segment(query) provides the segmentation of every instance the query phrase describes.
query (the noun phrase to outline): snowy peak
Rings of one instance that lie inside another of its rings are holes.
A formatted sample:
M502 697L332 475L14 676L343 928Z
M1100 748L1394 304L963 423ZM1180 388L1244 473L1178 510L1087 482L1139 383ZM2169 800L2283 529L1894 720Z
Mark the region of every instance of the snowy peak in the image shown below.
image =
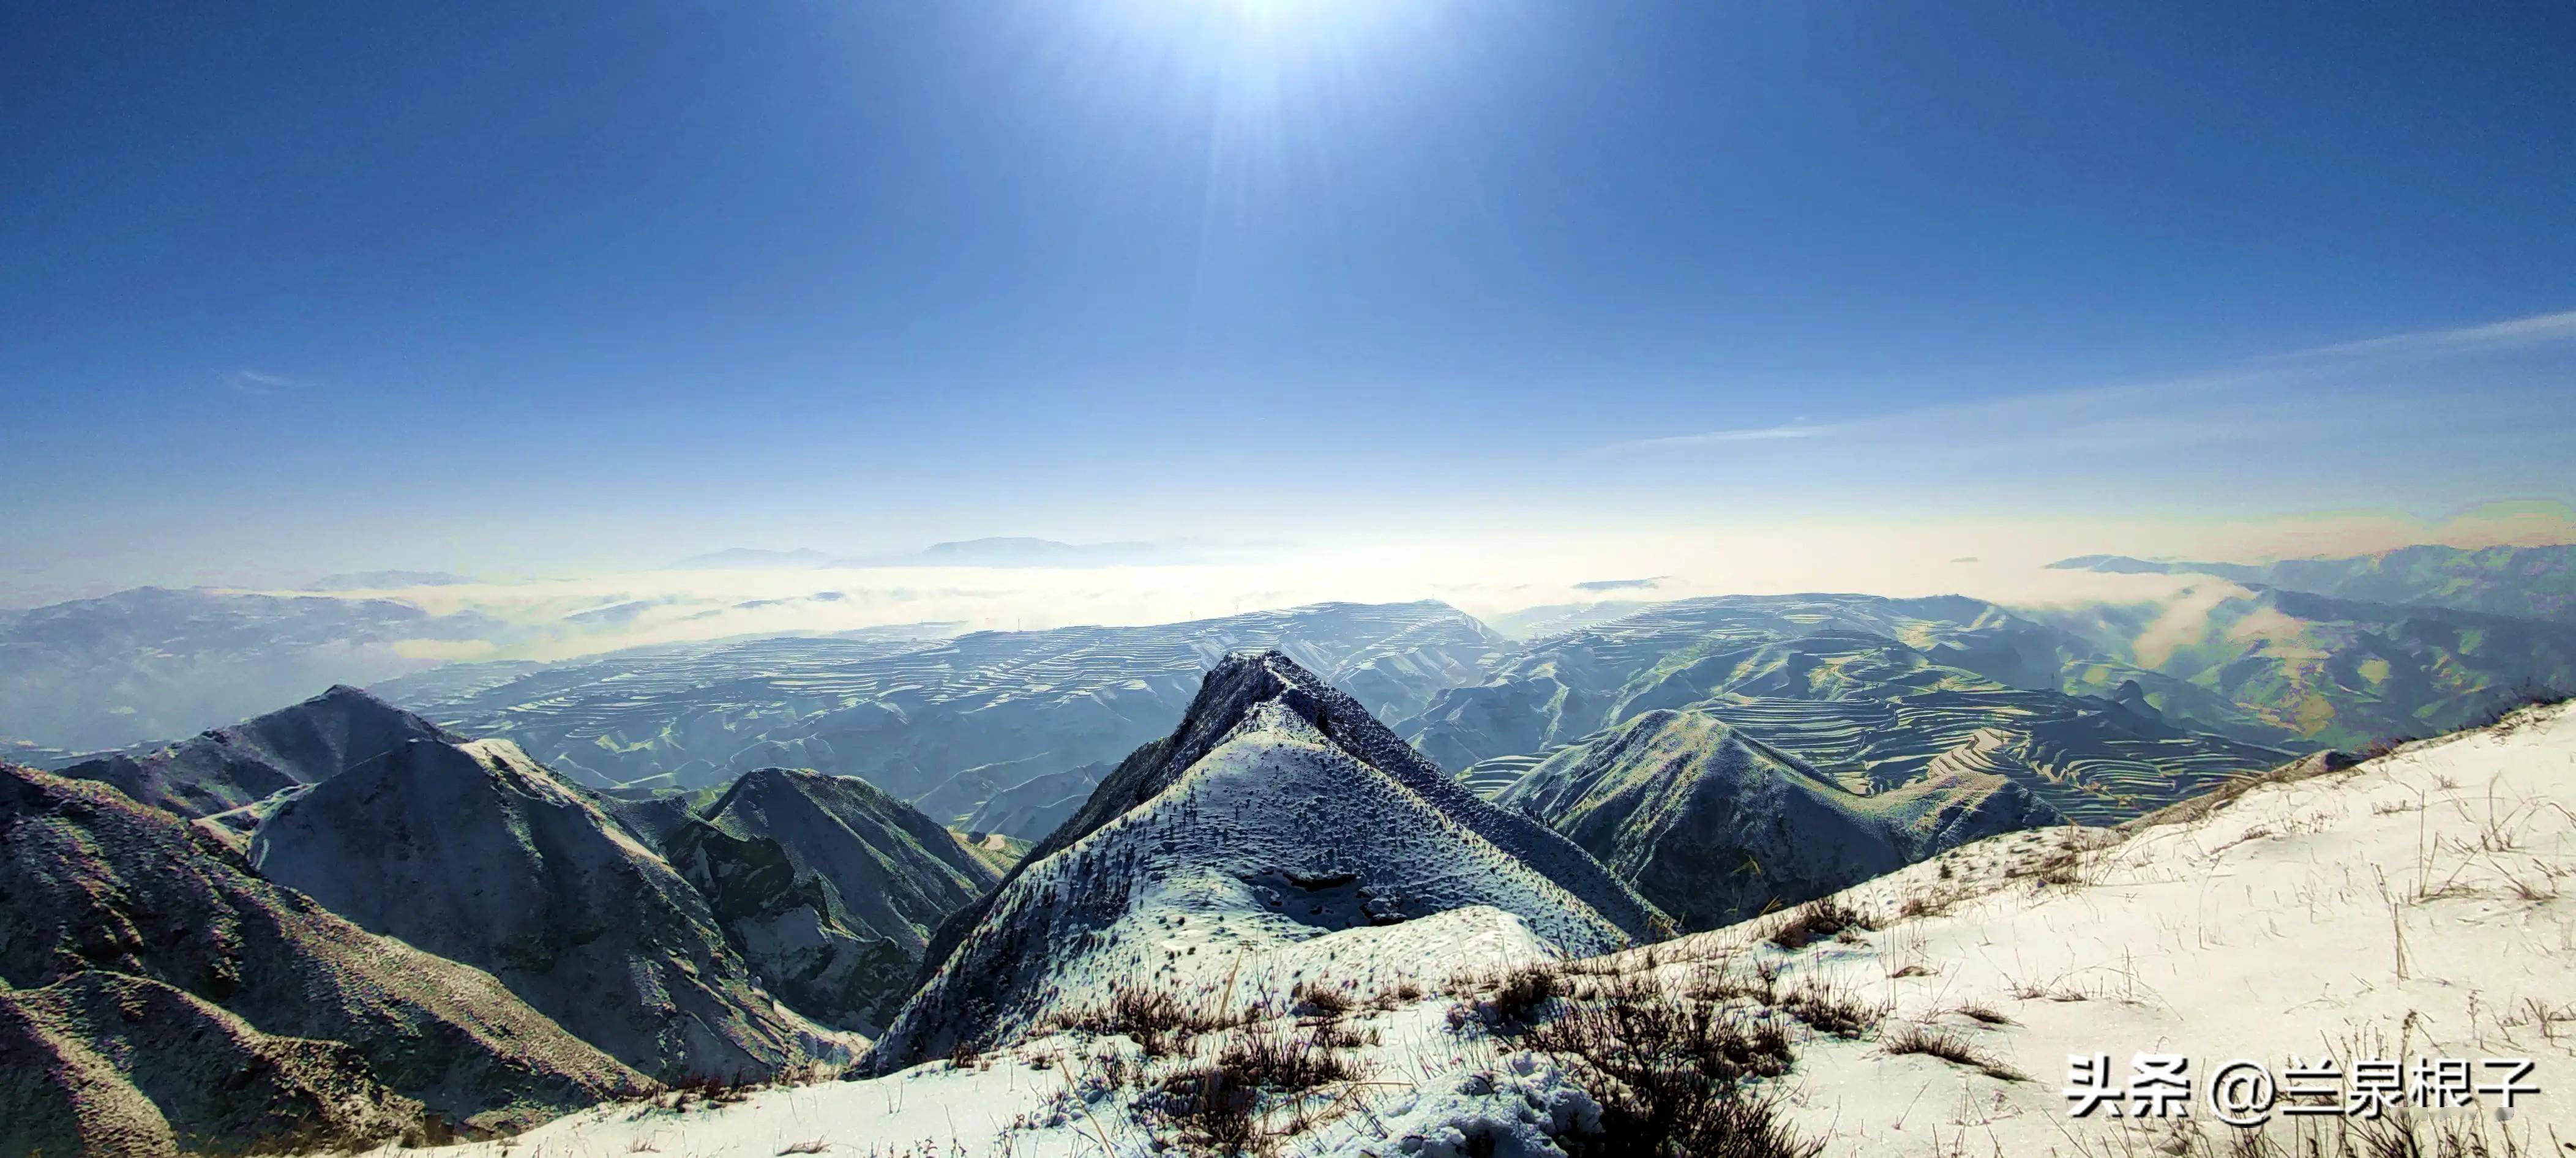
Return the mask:
M137 756L114 754L65 768L62 775L108 783L144 803L193 818L238 808L286 788L327 780L354 765L416 740L459 742L458 738L426 720L353 687L336 684L318 697Z
M1468 795L1351 701L1276 651L1230 656L1208 674L1189 714L1170 736L1139 749L993 893L943 926L925 983L880 1042L871 1065L893 1069L958 1045L1012 1041L1052 1018L1103 1005L1117 986L1161 988L1195 1004L1279 1002L1301 980L1361 989L1439 982L1458 970L1600 951L1632 942L1658 915L1569 841Z

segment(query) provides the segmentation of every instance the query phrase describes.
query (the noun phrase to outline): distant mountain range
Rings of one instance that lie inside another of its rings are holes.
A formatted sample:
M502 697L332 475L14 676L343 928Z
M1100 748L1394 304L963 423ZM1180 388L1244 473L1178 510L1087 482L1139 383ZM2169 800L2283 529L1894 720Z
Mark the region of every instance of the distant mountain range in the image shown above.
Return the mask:
M101 597L0 614L0 733L78 752L114 748L193 732L209 724L237 720L336 683L362 684L432 667L434 662L408 656L396 646L404 642L490 639L505 626L479 614L433 615L412 604L390 600L140 588Z
M901 799L921 801L945 824L964 824L1003 790L1117 759L1178 721L1207 666L1238 647L1277 647L1346 688L1373 710L1397 719L1418 710L1443 688L1477 679L1485 658L1505 643L1480 623L1442 603L1333 604L1145 627L1078 627L1035 632L980 632L939 641L869 638L781 638L641 651L505 672L488 685L470 681L471 664L377 685L376 692L468 734L512 739L549 766L597 785L644 783L688 787L722 784L752 768L777 765L859 776ZM1042 838L1057 811L1025 814L998 831L1030 839ZM1058 803L1089 788L1075 780L1054 791Z
M1502 788L1495 802L1544 821L1601 860L1689 932L1721 927L1882 875L1954 847L2003 832L2065 823L2066 817L2040 799L2025 782L1975 760L1957 759L1887 791L1865 794L1704 711L1658 709L1644 712L1558 751Z
M1959 769L2001 774L2069 818L2096 823L2135 816L2222 780L2283 762L2290 752L2177 728L2141 705L2057 691L2062 666L2083 651L2080 639L1987 603L1958 597L1903 600L1849 594L1682 600L1528 645L1499 663L1485 683L1446 690L1400 730L1425 753L1498 796L1554 751L1657 709L1699 713L1858 794L1886 794Z
M2306 592L2371 603L2420 605L2576 625L2576 545L2466 549L2435 545L2420 545L2355 557L2287 560L2258 564L2152 561L2112 555L2079 556L2050 564L2052 568L2117 573L2204 574L2248 584Z

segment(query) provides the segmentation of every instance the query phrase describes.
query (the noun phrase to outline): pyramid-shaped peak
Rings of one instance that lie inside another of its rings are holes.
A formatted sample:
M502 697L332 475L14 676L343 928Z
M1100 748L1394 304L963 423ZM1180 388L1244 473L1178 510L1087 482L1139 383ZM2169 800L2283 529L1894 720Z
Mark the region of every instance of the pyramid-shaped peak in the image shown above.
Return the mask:
M1107 999L1107 985L1130 983L1175 987L1196 1000L1256 1003L1321 968L1354 985L1436 980L1398 975L1436 961L1443 971L1539 956L1592 955L1656 934L1662 916L1577 846L1538 824L1479 799L1395 736L1356 702L1278 651L1230 654L1211 668L1185 717L1170 735L1138 748L996 888L943 924L925 960L924 984L871 1055L872 1067L894 1069L965 1042L992 1044L1012 1040L1046 1017ZM1169 954L1164 920L1208 940L1207 953ZM1241 956L1240 986L1219 978Z

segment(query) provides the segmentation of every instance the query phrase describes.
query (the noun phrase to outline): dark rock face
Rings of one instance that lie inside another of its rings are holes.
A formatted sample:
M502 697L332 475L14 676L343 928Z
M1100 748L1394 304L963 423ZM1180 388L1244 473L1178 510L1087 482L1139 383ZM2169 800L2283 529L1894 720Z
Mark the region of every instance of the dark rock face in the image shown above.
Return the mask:
M458 743L462 739L352 687L336 686L310 700L233 725L215 729L141 756L115 754L66 767L61 775L110 783L133 799L189 817L202 817L238 808L287 788L316 783L416 739Z
M1890 792L1864 796L1698 711L1654 710L1557 752L1502 792L1496 802L1544 821L1607 864L1690 931L1717 928L1867 880L1951 847L1996 833L2064 821L2054 810L2002 775L1953 770Z
M760 1076L800 1062L846 1056L845 1047L774 1003L727 941L705 896L617 822L506 743L452 744L420 739L315 786L288 801L258 826L249 846L253 865L365 928L491 972L515 994L575 1035L642 1072L669 1080L691 1075Z
M264 880L219 840L160 809L146 807L101 784L0 765L0 992L10 995L9 1051L30 1067L10 1066L9 1099L39 1088L76 1094L74 1130L104 1129L146 1152L231 1110L203 1105L189 1075L224 1058L267 1059L261 1105L298 1106L308 1092L375 1108L309 1121L371 1137L386 1123L424 1129L424 1113L468 1129L507 1129L644 1086L642 1077L528 1007L489 974L371 934L294 891ZM160 1051L159 1028L119 1028L96 1015L110 1006L142 1010L143 1024L193 1024L209 1035L157 1062L170 1081L89 1060ZM292 1133L296 1121L270 1123Z

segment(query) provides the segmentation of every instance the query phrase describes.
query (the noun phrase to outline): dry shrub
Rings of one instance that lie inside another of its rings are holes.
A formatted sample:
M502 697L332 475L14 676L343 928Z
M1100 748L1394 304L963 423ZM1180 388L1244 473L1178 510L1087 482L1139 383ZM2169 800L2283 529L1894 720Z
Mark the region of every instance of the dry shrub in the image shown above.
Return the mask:
M1881 1046L1889 1054L1925 1054L1974 1069L2004 1081L2028 1081L2028 1077L2001 1059L1977 1047L1962 1034L1949 1029L1918 1024L1905 1026L1881 1040Z
M1845 1039L1858 1039L1877 1027L1889 1012L1889 1004L1863 998L1855 987L1835 985L1810 974L1776 1001L1776 1006L1818 1032Z
M1263 1108L1266 1095L1299 1095L1331 1082L1351 1080L1355 1072L1339 1050L1355 1043L1347 1032L1330 1023L1318 1023L1299 1033L1283 1027L1254 1027L1230 1038L1212 1061L1185 1070L1162 1083L1154 1104L1176 1127L1185 1143L1221 1154L1263 1154L1271 1151L1274 1139L1263 1127Z
M1801 949L1814 942L1854 930L1866 930L1876 927L1864 915L1834 895L1807 902L1795 908L1769 938L1772 943L1786 950Z
M1565 990L1564 982L1552 969L1538 965L1527 965L1508 971L1497 981L1492 997L1481 1005L1480 1011L1489 1024L1504 1026L1526 1026L1532 1023L1538 1012Z
M1292 999L1297 1012L1304 1015L1337 1018L1350 1012L1357 1003L1348 992L1315 981L1299 983L1293 992Z
M1787 1035L1776 1023L1733 1005L1678 999L1648 977L1611 979L1530 1031L1525 1041L1576 1071L1603 1109L1600 1135L1557 1139L1576 1158L1806 1158L1819 1152L1822 1144L1799 1142L1779 1120L1776 1101L1747 1087L1748 1081L1785 1074L1792 1059Z

